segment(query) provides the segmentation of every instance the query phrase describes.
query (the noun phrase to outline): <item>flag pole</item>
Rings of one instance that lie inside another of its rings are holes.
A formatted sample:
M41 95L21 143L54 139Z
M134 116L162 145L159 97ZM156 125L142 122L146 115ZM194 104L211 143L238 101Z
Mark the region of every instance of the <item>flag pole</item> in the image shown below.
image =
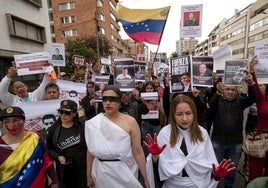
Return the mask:
M154 62L156 58L160 45L161 41L164 31L168 17L169 16L170 6L169 7L167 15L166 20L164 24L164 26L161 32L161 36L160 37L158 46L156 51L155 56L153 59L152 66L154 65Z

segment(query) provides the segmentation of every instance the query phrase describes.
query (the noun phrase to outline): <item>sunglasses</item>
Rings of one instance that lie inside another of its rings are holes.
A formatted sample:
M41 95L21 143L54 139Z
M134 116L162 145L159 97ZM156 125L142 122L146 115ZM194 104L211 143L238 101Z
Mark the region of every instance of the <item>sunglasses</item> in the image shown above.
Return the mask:
M102 98L102 102L109 102L107 101L111 102L114 102L121 103L121 98L120 97L110 96L103 96Z
M60 115L67 114L65 115L69 115L73 112L70 111L58 110L58 112Z

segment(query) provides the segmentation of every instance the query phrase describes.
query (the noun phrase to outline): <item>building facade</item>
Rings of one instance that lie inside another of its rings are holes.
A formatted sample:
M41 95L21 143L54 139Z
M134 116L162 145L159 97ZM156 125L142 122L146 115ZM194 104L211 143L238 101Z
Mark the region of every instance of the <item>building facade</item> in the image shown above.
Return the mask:
M195 53L199 55L211 55L213 48L228 45L232 48L232 58L235 59L247 58L248 56L252 56L254 53L255 42L265 40L267 41L268 37L268 4L267 0L259 0L249 5L242 10L241 11L235 10L234 16L228 19L223 19L211 32L208 37L207 41L201 42L195 49ZM208 50L205 49L208 48Z
M26 0L22 1L12 0L6 1L0 1L0 21L1 25L0 30L1 35L0 50L0 78L3 78L7 72L8 67L10 67L11 63L14 59L14 54L21 54L39 52L48 52L51 43L50 28L48 16L47 0ZM31 79L37 79L38 75L34 75L30 76L26 76L24 80Z
M119 34L120 28L116 12L116 5L118 2L118 0L74 0L70 1L62 0L49 0L49 4L51 4L50 14L53 21L51 21L52 35L55 38L51 40L60 43L66 43L68 39L73 39L94 36L96 36L97 48L102 45L101 36L105 36L109 41L112 47L112 58L119 58L123 56L130 48L127 43L122 40ZM100 49L97 49L98 54Z
M188 54L190 53L190 49L191 49L191 54L194 54L195 51L194 50L197 44L198 44L198 40L196 39L191 39L191 42L190 39L181 39L177 41L176 42L176 53L179 55L177 56L181 56L183 55Z

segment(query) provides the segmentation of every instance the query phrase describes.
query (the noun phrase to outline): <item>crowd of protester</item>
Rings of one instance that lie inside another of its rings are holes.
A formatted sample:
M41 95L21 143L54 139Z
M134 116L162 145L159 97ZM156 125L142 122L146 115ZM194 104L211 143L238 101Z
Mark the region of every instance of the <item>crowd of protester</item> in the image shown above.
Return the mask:
M28 87L21 81L12 82L12 78L16 73L16 68L10 67L7 74L0 82L0 100L5 107L0 111L0 118L3 129L3 133L0 139L0 172L5 171L8 175L1 175L0 186L10 187L17 185L27 166L33 159L35 148L43 151L43 156L36 156L46 161L43 176L29 176L24 179L34 183L41 180L42 184L35 184L44 187L60 187L64 188L79 187L152 187L190 187L216 187L221 180L226 188L233 187L239 162L242 152L243 134L257 129L268 130L266 117L268 117L266 91L265 84L258 84L254 69L257 60L255 56L250 63L250 70L246 71L245 82L246 92L241 92L239 87L226 85L213 74L213 88L195 87L189 93L189 83L184 93L170 93L169 82L171 78L169 74L166 75L163 86L160 85L157 75L150 75L150 79L143 82L138 81L132 91L122 91L112 84L114 79L111 71L110 80L102 92L102 102L95 102L94 97L94 81L83 74L78 74L72 78L64 72L59 72L58 79L63 80L69 80L80 83L86 83L86 93L79 105L71 100L62 100L57 111L59 116L45 134L35 133L23 129L25 114L16 104L23 102L60 99L59 87L55 81L51 82L51 74L45 73L41 85L32 92L28 92ZM268 176L268 163L267 158L256 158L245 156L244 174L246 175L248 185L253 184L253 180ZM159 110L159 118L149 119L142 119L142 115L147 114L151 108L141 96L142 92L157 92L158 100L155 107ZM18 168L9 162L15 154L19 154L25 160ZM243 127L244 111L246 107L250 109L247 119L246 131ZM29 153L21 148L21 144L28 145L31 149ZM6 168L10 168L12 172L6 172ZM37 172L42 171L42 164ZM12 92L8 92L11 85ZM189 76L185 74L185 80Z

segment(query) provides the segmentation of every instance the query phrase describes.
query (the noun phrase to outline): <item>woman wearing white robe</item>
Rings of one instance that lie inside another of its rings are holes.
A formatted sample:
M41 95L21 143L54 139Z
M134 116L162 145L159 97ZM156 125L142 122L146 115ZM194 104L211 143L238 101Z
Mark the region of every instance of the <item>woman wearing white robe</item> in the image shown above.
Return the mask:
M89 187L102 188L108 187L115 188L123 188L127 187L134 188L142 188L142 186L138 180L138 166L144 178L146 187L149 188L149 185L146 174L146 166L145 157L140 142L141 137L139 127L135 119L128 115L121 113L118 111L121 101L121 92L117 87L111 86L107 86L103 92L103 107L105 112L98 115L86 122L85 131L85 138L88 149L87 170L87 179Z
M148 134L145 144L152 154L147 157L147 170L150 187L175 188L175 187L186 188L212 188L216 187L220 178L231 170L234 170L233 165L230 160L226 161L225 159L217 169L214 165L218 165L211 142L206 130L199 126L198 127L196 111L193 101L187 96L183 95L179 95L172 101L171 108L171 124L163 127L158 136L153 139ZM182 151L181 146L183 137L185 141L187 150L187 155ZM183 176L183 168L186 172ZM161 147L157 146L157 141ZM215 168L213 171L213 164L213 163Z

